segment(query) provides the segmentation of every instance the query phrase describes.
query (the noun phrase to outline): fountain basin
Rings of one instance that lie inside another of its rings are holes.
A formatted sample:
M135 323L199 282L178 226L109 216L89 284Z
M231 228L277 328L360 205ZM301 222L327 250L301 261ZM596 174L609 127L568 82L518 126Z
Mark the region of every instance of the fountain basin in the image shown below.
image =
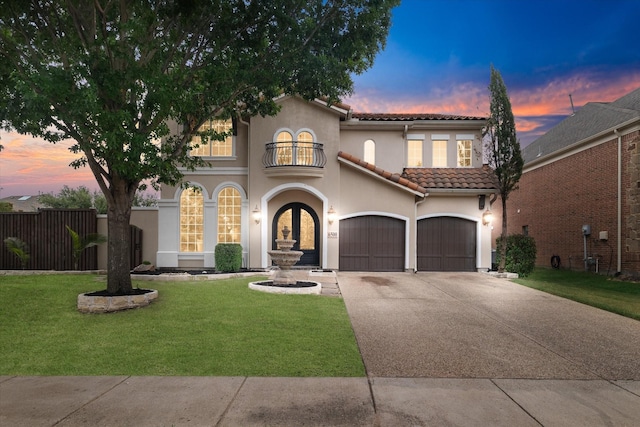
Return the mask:
M297 281L293 284L289 284L285 285L281 284L275 284L273 280L265 280L267 281L255 282L250 282L248 285L250 289L263 292L279 294L314 294L318 295L321 294L321 285L319 282L303 281Z

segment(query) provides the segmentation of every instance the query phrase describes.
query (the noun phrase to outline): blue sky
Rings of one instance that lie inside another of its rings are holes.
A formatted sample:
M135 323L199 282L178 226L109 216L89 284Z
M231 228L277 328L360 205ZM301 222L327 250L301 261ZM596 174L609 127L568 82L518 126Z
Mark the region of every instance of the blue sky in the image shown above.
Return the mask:
M370 70L354 79L356 92L345 101L356 111L371 112L418 112L488 115L489 97L488 87L491 63L500 72L509 92L517 124L518 135L523 146L529 143L571 113L570 93L576 109L590 101L612 101L640 86L640 0L403 0L400 6L394 10L393 21L386 47Z
M640 87L640 0L405 0L393 11L393 22L385 49L376 59L374 66L362 75L354 76L355 93L343 101L359 112L434 113L487 116L489 108L488 88L491 63L500 72L509 92L521 145L525 146L571 113L570 93L576 109L591 101L610 102ZM69 143L50 144L24 135L0 132L5 149L0 155L0 197L59 191L65 184L73 188L83 185L96 190L97 185L88 168L75 170L67 165L77 157L68 151Z

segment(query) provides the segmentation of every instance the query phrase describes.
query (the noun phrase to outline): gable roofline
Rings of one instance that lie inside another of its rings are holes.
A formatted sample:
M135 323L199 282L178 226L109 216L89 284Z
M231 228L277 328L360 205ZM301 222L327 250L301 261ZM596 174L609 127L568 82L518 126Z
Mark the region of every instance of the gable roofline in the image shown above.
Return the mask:
M633 126L634 121L640 123L640 88L633 91L610 103L598 102L590 102L586 104L574 114L567 117L540 137L523 149L523 156L525 163L525 167L536 165L553 158L564 155L569 151L578 150L581 145L588 145L597 139L601 139L608 134L614 135L614 130Z
M351 112L351 108L349 105L338 102L336 103L330 104L326 98L316 98L310 101L306 100L298 95L283 94L273 99L277 104L291 98L295 98L305 102L319 106L327 109L334 113L338 114L342 118L347 118Z
M541 150L536 156L536 158L525 162L523 171L527 171L532 170L553 162L567 157L583 150L599 145L617 137L615 132L619 132L623 129L628 130L628 133L640 129L640 116L631 119L587 137L543 155Z
M340 151L338 154L338 161L343 164L347 165L374 178L382 181L422 198L427 196L427 190L416 183L405 178L396 173L392 173L362 160L346 152Z

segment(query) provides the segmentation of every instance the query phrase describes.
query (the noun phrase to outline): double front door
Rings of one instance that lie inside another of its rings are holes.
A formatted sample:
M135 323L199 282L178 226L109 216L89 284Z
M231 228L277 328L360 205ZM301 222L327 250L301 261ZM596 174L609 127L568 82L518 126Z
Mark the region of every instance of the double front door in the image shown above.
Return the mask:
M296 265L319 266L319 222L318 217L314 210L306 204L300 203L289 203L278 210L274 218L273 224L272 249L277 249L276 239L282 239L282 231L285 225L291 230L290 239L297 240L292 250L302 251L303 254L300 260Z

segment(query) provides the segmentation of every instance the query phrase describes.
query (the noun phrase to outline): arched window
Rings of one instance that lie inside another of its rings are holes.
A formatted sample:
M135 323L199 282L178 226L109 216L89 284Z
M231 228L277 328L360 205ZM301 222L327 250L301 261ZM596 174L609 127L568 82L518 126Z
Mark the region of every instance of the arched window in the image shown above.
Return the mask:
M180 197L180 252L203 252L204 211L204 198L201 189L197 188L184 189Z
M224 187L218 195L218 243L241 243L241 197L240 193L236 188L230 187Z
M277 164L282 165L291 165L293 157L292 156L293 139L292 134L286 131L281 131L283 132L278 133L276 140L277 144L277 149L276 156Z
M370 164L375 164L375 143L374 141L369 139L364 142L364 161Z
M296 157L298 165L313 165L313 137L311 133L306 131L298 133L297 144L297 153Z

